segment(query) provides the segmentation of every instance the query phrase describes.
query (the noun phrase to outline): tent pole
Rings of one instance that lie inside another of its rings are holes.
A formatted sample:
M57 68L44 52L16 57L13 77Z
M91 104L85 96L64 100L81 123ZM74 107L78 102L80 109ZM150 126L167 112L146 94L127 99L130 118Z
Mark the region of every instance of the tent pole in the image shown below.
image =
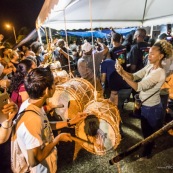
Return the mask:
M68 61L69 72L70 78L74 77L71 71L70 60L69 54L68 43L67 31L66 22L66 15L65 11L66 9L63 10L64 19L65 31L66 41L67 47Z
M49 40L50 38L52 42L52 34L50 26L49 29Z
M142 27L143 25L143 24L145 16L147 3L147 0L145 2L145 3L143 15L142 22Z
M150 35L152 39L153 37L153 25L152 25L150 31Z
M37 30L39 42L42 44L41 34L40 29L40 28Z
M48 35L46 27L45 28L46 40L47 45L49 41L48 40Z
M97 100L97 96L96 83L96 74L95 63L95 59L94 54L92 54L93 56L92 55L93 60L93 64L94 78L94 100L96 101ZM91 32L92 36L91 34L92 38L92 47L94 44L93 37L93 33L92 18L92 0L89 0L89 10L90 18Z

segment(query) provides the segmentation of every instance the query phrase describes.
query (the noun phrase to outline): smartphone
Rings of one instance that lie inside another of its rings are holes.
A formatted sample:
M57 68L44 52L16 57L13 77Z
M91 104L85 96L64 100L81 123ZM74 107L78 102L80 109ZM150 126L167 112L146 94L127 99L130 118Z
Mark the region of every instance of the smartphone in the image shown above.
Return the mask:
M9 97L8 93L3 93L1 94L0 95L0 111L1 111L4 105L8 104L8 101Z

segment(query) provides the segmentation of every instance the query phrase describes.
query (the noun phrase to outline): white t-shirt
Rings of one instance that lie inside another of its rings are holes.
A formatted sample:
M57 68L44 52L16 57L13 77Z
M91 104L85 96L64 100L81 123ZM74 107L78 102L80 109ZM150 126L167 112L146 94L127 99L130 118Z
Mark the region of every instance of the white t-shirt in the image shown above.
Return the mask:
M21 118L19 122L18 121L19 125L17 128L17 133L16 131L17 136L17 140L20 148L28 163L28 159L27 150L35 148L40 146L43 147L52 141L54 137L46 114L42 108L38 108L38 107L34 105L29 103L28 100L27 100L22 103L19 112L23 111L26 107L26 110L33 110L39 114L30 111L26 112ZM57 169L57 152L56 147L55 147L45 160L41 163L31 169L31 173L56 173Z

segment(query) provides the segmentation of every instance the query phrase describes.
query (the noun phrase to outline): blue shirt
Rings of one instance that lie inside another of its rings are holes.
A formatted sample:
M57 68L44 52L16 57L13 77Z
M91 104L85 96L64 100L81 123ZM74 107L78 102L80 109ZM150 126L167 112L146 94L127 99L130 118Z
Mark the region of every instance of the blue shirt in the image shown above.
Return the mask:
M108 59L104 60L101 64L101 73L106 73L106 79L108 83L108 86L111 90L118 91L121 89L126 89L131 87L122 79L122 77L116 72L115 67L115 61L111 59Z

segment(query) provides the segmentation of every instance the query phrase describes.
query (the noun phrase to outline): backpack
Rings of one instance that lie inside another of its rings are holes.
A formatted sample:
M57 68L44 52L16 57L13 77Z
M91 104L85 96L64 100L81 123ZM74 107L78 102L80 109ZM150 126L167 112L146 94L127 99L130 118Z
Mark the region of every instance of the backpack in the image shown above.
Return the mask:
M36 111L30 110L26 110L22 111L22 112L17 115L19 115L13 122L14 125L13 126L11 138L11 168L13 172L14 173L29 173L30 171L30 167L27 162L18 144L16 136L16 132L17 122L19 122L20 118L22 117L24 113L30 111L35 113L39 115Z

